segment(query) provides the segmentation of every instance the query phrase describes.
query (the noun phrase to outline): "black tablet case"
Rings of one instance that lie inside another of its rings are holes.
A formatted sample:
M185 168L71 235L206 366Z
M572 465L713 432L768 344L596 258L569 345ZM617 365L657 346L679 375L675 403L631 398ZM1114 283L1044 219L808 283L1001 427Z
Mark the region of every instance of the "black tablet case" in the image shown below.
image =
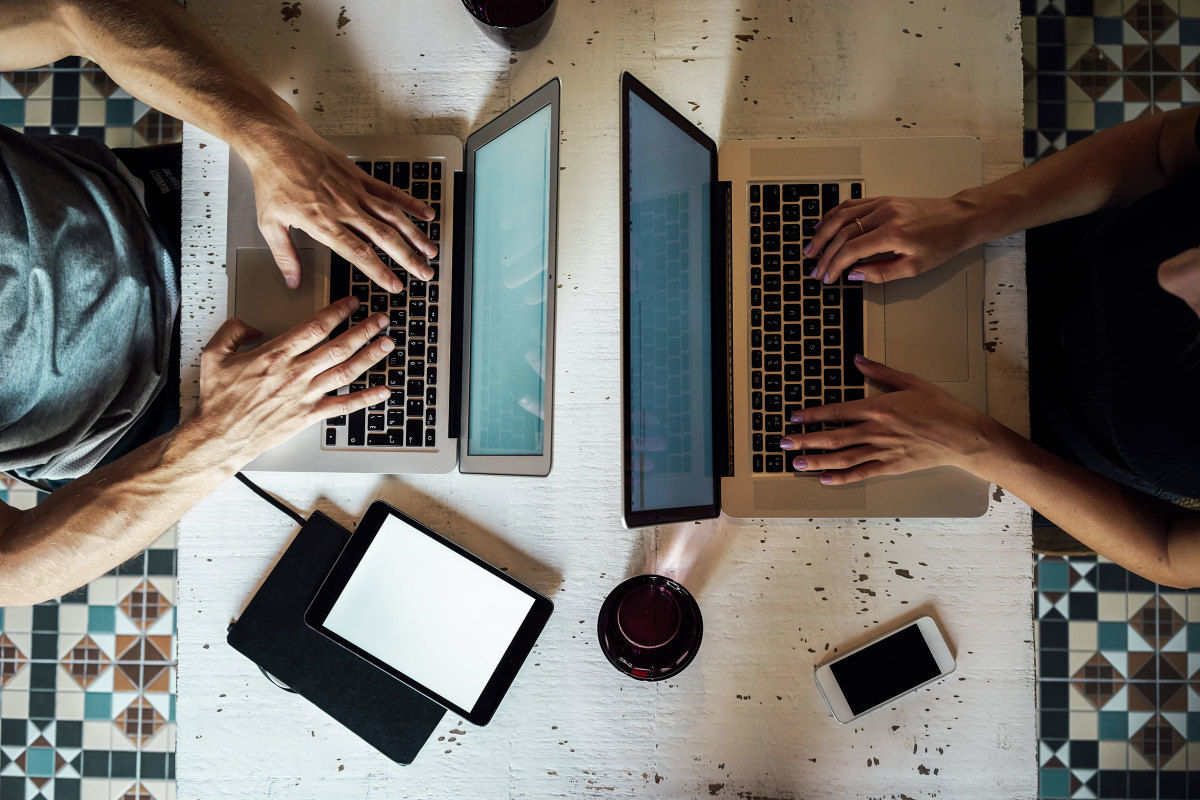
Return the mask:
M446 709L311 628L304 621L305 612L345 545L351 533L320 512L315 512L303 526L240 617L229 629L227 640L231 646L394 761L409 765L438 725ZM263 691L278 691L264 683Z

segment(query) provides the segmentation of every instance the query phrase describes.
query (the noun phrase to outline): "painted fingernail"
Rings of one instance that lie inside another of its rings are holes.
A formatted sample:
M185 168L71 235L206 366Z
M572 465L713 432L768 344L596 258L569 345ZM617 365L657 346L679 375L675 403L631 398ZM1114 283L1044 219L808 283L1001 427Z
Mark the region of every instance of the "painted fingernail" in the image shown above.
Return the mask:
M804 415L802 412L798 411L792 414L790 418L790 423L804 423Z
M833 478L830 474L825 474L820 477L820 482L825 485L829 485L833 483Z
M811 250L812 246L810 241L810 243L804 246L802 251L805 256L808 256Z
M793 464L794 468L803 470L808 468L808 463L806 459L802 457L798 457L793 460Z
M825 218L820 218L814 227L814 231L819 229L823 223L824 219Z
M865 274L860 271L852 271L847 274L847 280L852 281L861 281L865 280Z
M858 363L865 364L869 364L874 363L870 359L866 358L864 354L855 354L854 360Z
M780 448L786 450L790 450L794 448L794 445L792 441L788 439L782 439L780 442Z
M826 273L823 279L823 283L827 284L831 283L833 279L832 273Z

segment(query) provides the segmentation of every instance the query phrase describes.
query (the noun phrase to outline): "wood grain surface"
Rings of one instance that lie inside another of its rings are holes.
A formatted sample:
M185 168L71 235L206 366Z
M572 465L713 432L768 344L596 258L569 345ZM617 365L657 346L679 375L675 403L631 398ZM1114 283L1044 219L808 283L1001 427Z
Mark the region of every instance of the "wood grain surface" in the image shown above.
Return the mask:
M225 631L296 530L294 524L232 480L196 507L179 526L178 796L182 798L544 798L553 797L770 798L1033 798L1037 785L1029 510L997 488L987 515L971 520L718 520L632 532L620 526L619 175L619 74L629 68L716 139L964 134L981 137L989 180L1020 168L1022 123L1019 12L1017 0L799 2L562 0L550 36L534 51L510 54L484 38L457 1L305 0L301 2L192 0L188 8L323 133L450 133L460 138L555 75L563 79L555 443L553 471L548 479L259 473L251 476L304 513L318 508L351 527L374 498L385 499L552 597L557 611L491 725L479 729L448 715L414 765L397 767L304 701L268 685L252 664L224 645ZM958 670L947 679L845 728L832 721L812 680L813 665L886 625L929 611L940 619L957 654ZM595 619L603 596L623 578L648 570L676 576L698 596L706 631L696 662L675 679L647 685L624 678L608 665L595 642ZM183 356L184 405L194 404L199 349L225 318L226 147L190 126L185 133ZM1011 427L1027 429L1023 241L1013 237L986 246L989 409Z

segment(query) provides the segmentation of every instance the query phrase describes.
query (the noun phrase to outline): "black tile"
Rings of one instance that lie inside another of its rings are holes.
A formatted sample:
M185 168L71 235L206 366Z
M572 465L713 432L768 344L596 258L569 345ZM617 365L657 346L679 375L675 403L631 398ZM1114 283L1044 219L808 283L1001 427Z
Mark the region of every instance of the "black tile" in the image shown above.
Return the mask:
M1039 646L1044 649L1067 649L1069 645L1069 635L1068 622L1064 620L1048 620L1044 619L1039 622Z
M32 633L31 638L30 656L34 659L41 659L56 660L58 655L57 651L58 633Z
M54 780L53 800L80 800L81 794L81 780L74 778L56 777Z
M77 56L66 56L55 62L53 66L60 69L68 70L81 68L81 57Z
M1073 621L1093 621L1097 619L1097 593L1090 591L1085 592L1069 592L1067 617Z
M1047 45L1039 44L1037 48L1037 55L1039 67L1039 72L1062 72L1066 70L1065 59L1065 47L1061 44L1051 44Z
M1026 130L1023 132L1024 142L1024 156L1027 158L1034 158L1038 155L1037 148L1037 132L1032 130Z
M1097 773L1099 778L1097 794L1107 800L1119 800L1128 798L1128 772L1120 770L1102 770Z
M133 557L116 568L115 574L120 575L144 575L145 552L143 552Z
M1189 797L1187 785L1188 774L1184 771L1172 771L1164 770L1159 772L1159 797L1163 800L1184 800Z
M30 688L48 690L52 691L56 688L57 682L57 672L59 668L58 663L48 662L35 662L30 665Z
M24 797L24 787L25 779L23 775L22 777L0 777L0 796L7 798L10 797Z
M109 777L109 759L110 755L109 751L91 750L84 750L81 774L85 777Z
M24 129L24 133L28 136L33 137L43 137L51 135L49 126L26 126Z
M175 752L169 752L167 761L168 765L168 774L167 776L169 780L176 780L176 756Z
M1128 575L1128 581L1127 590L1130 592L1151 592L1155 590L1156 584L1149 580L1131 572Z
M59 720L56 725L55 738L55 746L59 748L77 748L81 746L82 726L82 721L76 720Z
M1036 0L1021 0L1020 9L1021 7L1021 15L1028 17L1036 16L1037 10L1037 4Z
M52 99L51 104L51 125L55 127L68 127L72 129L78 125L78 118L79 104L77 99Z
M1040 714L1040 736L1043 741L1056 738L1066 740L1069 736L1069 713L1064 710L1042 710Z
M1064 678L1068 677L1069 664L1067 651L1046 651L1038 653L1039 678Z
M85 585L64 595L60 598L60 602L66 604L86 604L88 601L88 586Z
M1037 18L1036 27L1037 42L1040 47L1049 44L1060 44L1065 42L1065 21L1059 14L1051 15L1043 14ZM1043 71L1048 68L1039 61L1039 71Z
M1066 106L1064 102L1037 102L1037 125L1039 130L1051 130L1058 131L1065 130L1066 122ZM1052 141L1057 137L1047 134L1047 138Z
M146 569L148 575L174 575L176 571L176 551L172 549L152 549L147 551Z
M56 695L54 691L47 691L31 690L29 694L29 719L53 720L55 716L55 699Z
M148 752L144 751L140 753L141 761L141 777L153 779L165 779L167 775L167 754L163 752Z
M1098 573L1098 584L1097 588L1101 591L1126 591L1128 571L1118 565L1109 563L1099 563L1096 568Z
M52 632L57 633L58 629L59 608L57 603L50 603L41 605L34 606L32 610L32 630L36 632Z
M1087 16L1089 17L1094 15L1093 0L1065 0L1065 11L1068 16Z
M102 126L80 126L77 130L77 135L83 138L91 139L103 142L105 139L105 128Z
M80 84L80 73L76 71L56 71L52 77L52 98L56 100L69 100L75 103L80 96L79 88Z
M1157 779L1157 771L1131 770L1128 774L1129 798L1140 800L1155 800L1158 794Z
M1098 765L1098 742L1093 740L1072 740L1069 746L1069 759L1071 768L1088 769L1095 769Z
M1067 130L1067 144L1071 145L1083 140L1090 136L1095 131L1079 130Z
M1066 102L1066 78L1060 75L1039 74L1037 80L1037 93L1038 101L1057 101Z
M1039 681L1038 688L1038 702L1041 709L1054 710L1052 709L1064 710L1069 708L1069 684L1064 681Z
M137 776L137 752L119 751L111 751L110 773L111 777L133 778Z
M26 739L26 722L22 719L4 719L0 721L0 745L13 746L23 746L27 744Z

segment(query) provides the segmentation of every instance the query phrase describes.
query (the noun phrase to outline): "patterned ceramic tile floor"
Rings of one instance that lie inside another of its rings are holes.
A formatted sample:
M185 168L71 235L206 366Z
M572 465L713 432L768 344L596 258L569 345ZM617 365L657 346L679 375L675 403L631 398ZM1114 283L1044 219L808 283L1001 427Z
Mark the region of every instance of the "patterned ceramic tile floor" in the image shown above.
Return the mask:
M175 544L173 531L140 556L67 597L30 609L0 609L0 796L6 800L161 800L174 797ZM1063 558L1038 557L1036 591L1042 798L1200 798L1200 594L1162 589L1096 557ZM1026 110L1025 156L1029 162L1120 121L1200 102L1200 0L1022 0ZM0 74L0 123L33 134L75 134L99 139L115 147L178 140L181 124L130 97L93 64L66 59L41 69ZM0 497L25 506L37 502L32 493L0 484Z

